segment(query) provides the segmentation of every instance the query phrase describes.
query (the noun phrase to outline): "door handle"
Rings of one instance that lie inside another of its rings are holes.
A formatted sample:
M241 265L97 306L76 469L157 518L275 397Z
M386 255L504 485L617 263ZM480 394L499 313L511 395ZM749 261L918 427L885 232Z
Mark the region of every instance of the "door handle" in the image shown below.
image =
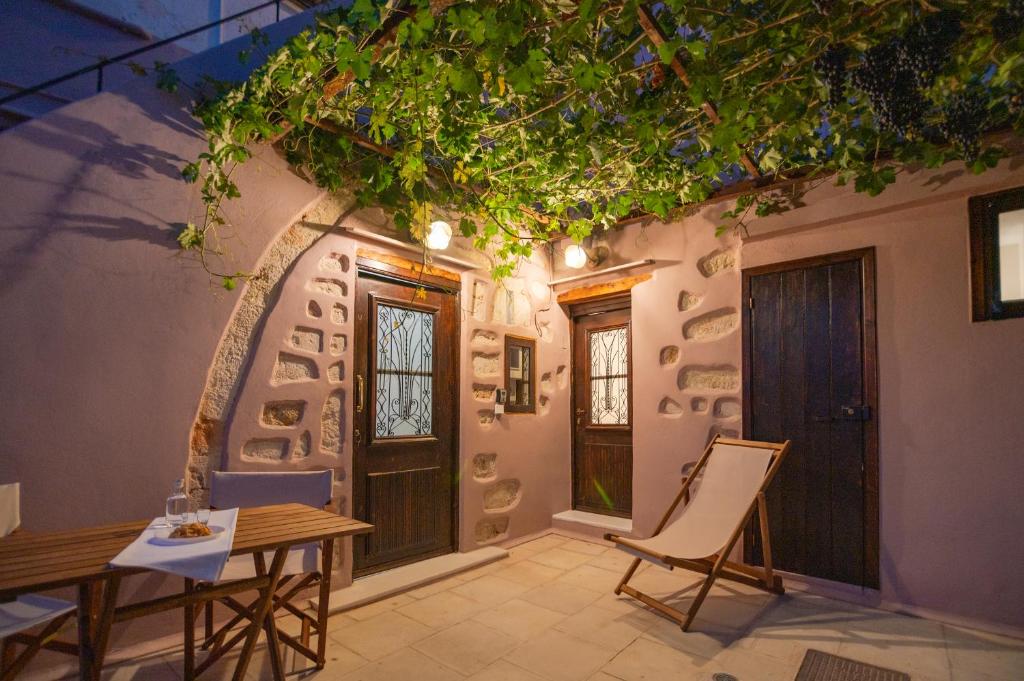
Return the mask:
M355 386L356 390L355 401L355 413L362 413L364 409L364 402L365 398L364 391L365 386L363 376L357 374L355 377Z
M871 415L870 407L866 405L844 405L839 408L841 418L845 420L854 420L865 421L870 419Z
M577 408L575 414L576 412L576 425L579 426L582 424L582 418L585 413L585 409L581 408Z

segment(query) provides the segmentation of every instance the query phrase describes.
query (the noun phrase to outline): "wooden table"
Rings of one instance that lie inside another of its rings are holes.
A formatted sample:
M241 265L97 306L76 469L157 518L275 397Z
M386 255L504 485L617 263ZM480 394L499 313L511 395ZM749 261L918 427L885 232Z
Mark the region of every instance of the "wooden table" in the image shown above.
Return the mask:
M141 534L151 521L138 521L70 531L41 534L18 534L0 540L0 600L71 585L78 588L78 651L81 681L99 681L112 623L180 607L185 608L186 680L195 674L192 633L198 604L224 596L256 589L259 593L234 675L235 681L242 681L262 629L266 632L275 679L283 679L283 668L273 617L268 617L289 548L321 541L324 560L319 605L325 616L330 588L333 547L335 539L372 532L372 525L300 504L288 504L239 510L231 555L253 554L257 577L219 584L195 586L188 579L183 593L118 606L116 602L120 582L125 576L151 571L141 568L111 568L108 563ZM318 636L318 656L322 666L326 636ZM273 551L273 556L268 569L263 553Z

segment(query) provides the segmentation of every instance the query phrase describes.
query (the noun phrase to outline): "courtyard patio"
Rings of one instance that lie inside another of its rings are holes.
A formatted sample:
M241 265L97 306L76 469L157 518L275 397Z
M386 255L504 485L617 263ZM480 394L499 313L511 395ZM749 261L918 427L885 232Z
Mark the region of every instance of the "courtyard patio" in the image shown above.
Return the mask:
M775 596L736 584L715 585L690 634L681 634L677 625L631 599L611 593L631 559L605 543L552 533L511 547L508 558L329 618L328 667L318 672L289 652L286 656L288 678L339 681L391 681L401 679L424 681L711 681L715 673L728 673L740 681L793 681L809 648L908 673L914 681L1017 681L1024 666L1024 641L798 592ZM105 680L176 681L181 678L181 647L173 643L155 650L113 651ZM700 582L695 575L644 566L635 582L647 592L683 603ZM27 680L46 681L74 677L66 657L44 653L26 675ZM265 649L262 645L246 678L254 681L272 678ZM230 656L204 678L230 679L234 661ZM117 661L128 653L132 661Z

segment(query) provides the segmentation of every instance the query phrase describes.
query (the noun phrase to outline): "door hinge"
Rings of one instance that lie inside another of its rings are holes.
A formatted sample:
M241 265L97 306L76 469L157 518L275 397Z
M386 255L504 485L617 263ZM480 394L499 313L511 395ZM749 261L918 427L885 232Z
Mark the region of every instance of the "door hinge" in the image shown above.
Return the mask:
M747 303L749 309L754 309L755 305L753 297L749 297Z

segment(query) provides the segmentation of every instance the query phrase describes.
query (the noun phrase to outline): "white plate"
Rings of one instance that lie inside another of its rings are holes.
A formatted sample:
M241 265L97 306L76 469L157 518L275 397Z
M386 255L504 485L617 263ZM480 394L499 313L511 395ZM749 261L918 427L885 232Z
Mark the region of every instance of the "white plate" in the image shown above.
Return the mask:
M224 527L214 525L210 525L211 534L206 536L192 537L172 537L168 536L177 528L161 528L157 535L150 539L150 543L161 545L176 545L197 543L211 540L217 537L225 531Z

